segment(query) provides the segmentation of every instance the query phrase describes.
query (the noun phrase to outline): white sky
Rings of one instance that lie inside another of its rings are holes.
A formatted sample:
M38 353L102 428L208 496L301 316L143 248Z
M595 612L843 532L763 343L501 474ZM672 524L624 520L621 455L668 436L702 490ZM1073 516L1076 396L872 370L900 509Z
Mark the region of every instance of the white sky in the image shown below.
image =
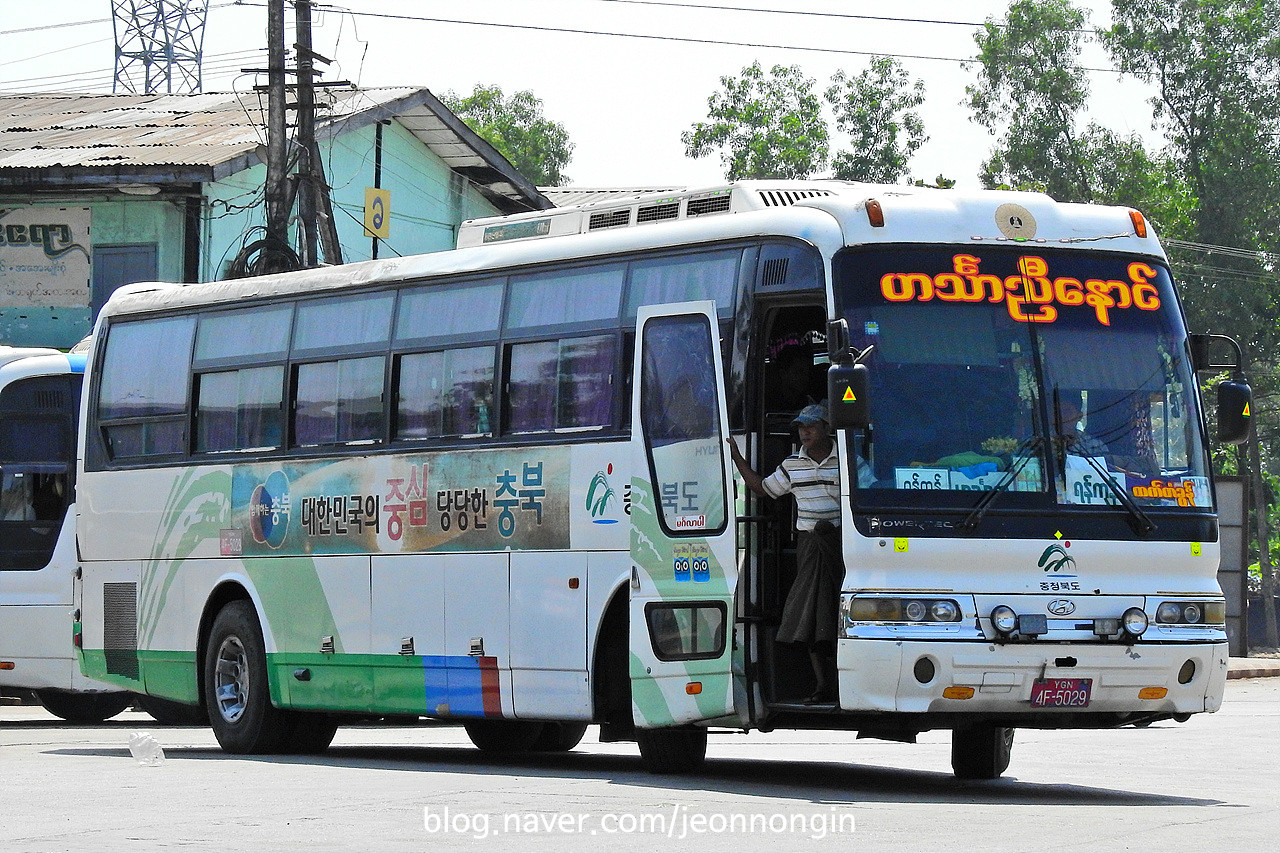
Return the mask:
M323 79L347 79L364 86L423 86L437 92L469 93L477 82L500 85L507 93L527 89L543 100L546 117L564 124L576 149L566 172L578 186L703 185L724 179L718 155L696 160L685 157L679 134L706 117L707 101L723 75L735 75L749 63L799 65L821 93L837 68L854 75L866 65L867 55L628 38L451 23L377 19L324 11L313 25L315 50L336 60ZM342 6L353 11L552 28L918 56L970 58L975 52L971 26L829 18L690 8L713 5L965 22L1004 17L1006 0L914 0L900 4L854 0L677 0L686 8L597 0L346 0ZM111 91L114 57L111 0L59 0L55 3L0 0L0 91ZM912 176L931 180L940 173L971 187L991 141L960 104L975 75L954 61L902 59L911 76L924 80L927 99L921 110L929 140L912 161ZM205 91L246 90L255 80L238 69L265 66L266 6L234 6L227 0L210 0L204 43ZM1151 141L1148 90L1113 73L1092 73L1092 117L1118 132L1141 132ZM1075 0L1090 10L1093 25L1110 22L1108 0ZM1088 46L1080 63L1097 69L1111 66L1101 48ZM59 27L55 25L92 20L99 23Z

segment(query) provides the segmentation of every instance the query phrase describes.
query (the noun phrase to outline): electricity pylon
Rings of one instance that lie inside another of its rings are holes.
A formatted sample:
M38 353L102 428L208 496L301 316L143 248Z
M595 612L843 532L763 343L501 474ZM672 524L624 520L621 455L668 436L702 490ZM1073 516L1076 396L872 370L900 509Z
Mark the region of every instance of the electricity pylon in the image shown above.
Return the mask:
M203 36L208 0L112 0L113 24L115 35L115 72L113 91L124 91L137 94L172 93L199 93L202 87L201 74Z

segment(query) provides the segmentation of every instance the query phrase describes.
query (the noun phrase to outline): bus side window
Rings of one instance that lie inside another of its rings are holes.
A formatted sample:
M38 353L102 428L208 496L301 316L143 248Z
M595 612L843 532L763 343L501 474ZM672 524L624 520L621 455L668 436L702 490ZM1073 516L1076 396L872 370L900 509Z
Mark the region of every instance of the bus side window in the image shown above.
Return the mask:
M609 426L613 423L613 379L617 370L617 335L611 334L514 344L509 347L507 409L509 431L515 434L557 430L585 429Z
M295 387L294 444L302 447L347 443L369 443L381 440L382 434L384 371L385 359L381 356L302 364L297 367Z

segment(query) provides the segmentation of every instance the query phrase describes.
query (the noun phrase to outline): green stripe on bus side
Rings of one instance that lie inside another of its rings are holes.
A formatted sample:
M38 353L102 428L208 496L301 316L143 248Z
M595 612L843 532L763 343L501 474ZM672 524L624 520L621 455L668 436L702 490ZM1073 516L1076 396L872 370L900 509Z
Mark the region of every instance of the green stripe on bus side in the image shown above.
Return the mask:
M138 654L142 678L146 694L190 704L199 702L196 656L194 652L164 651L140 651Z
M423 656L352 654L276 653L268 656L269 666L281 688L283 703L298 709L386 714L428 715L433 709L427 709Z
M140 678L136 679L109 672L105 651L100 649L82 649L79 653L81 673L88 677L132 691L140 691L143 686Z

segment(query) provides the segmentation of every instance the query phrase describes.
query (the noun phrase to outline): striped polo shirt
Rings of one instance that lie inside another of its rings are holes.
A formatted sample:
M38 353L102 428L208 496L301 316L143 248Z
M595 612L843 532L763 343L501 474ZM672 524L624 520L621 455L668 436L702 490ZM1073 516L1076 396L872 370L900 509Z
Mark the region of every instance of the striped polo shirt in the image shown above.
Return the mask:
M803 446L798 453L785 458L775 472L762 481L763 488L772 498L779 498L788 493L794 495L797 506L797 529L801 531L812 531L819 520L825 519L838 528L840 524L840 513L839 460L833 443L832 452L819 463L810 458Z

